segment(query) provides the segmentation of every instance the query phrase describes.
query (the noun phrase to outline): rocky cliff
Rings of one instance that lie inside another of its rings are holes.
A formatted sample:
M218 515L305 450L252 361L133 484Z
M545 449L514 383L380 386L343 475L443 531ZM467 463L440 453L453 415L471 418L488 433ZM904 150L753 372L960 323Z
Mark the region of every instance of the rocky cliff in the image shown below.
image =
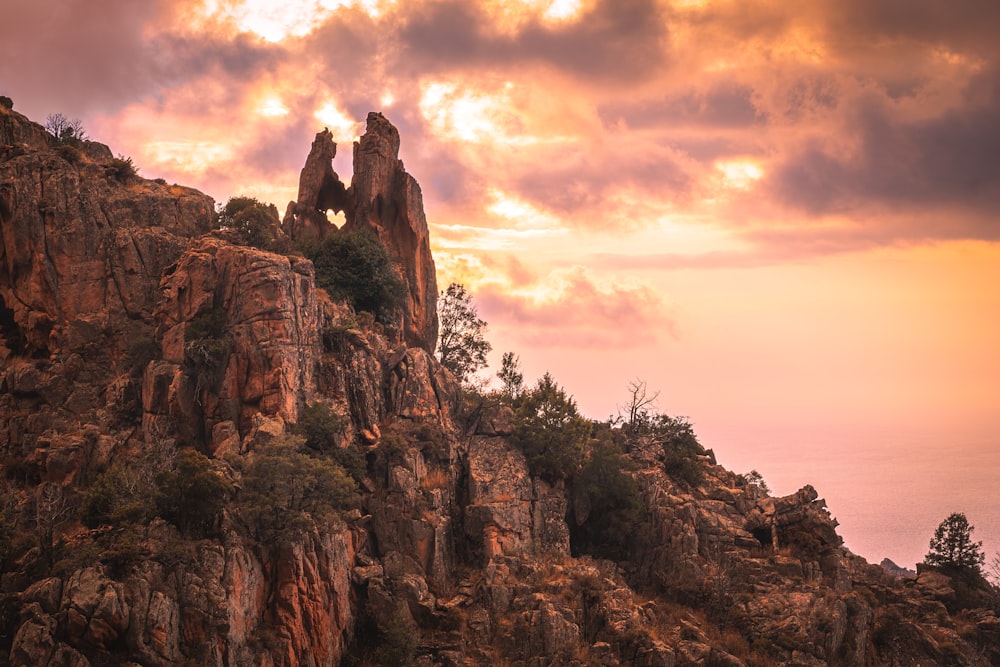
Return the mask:
M777 499L700 454L696 484L670 473L656 438L607 427L642 503L614 560L598 559L578 535L597 514L566 480L536 476L513 437L511 407L464 393L431 354L436 341L436 283L419 188L398 161L399 135L384 117L373 113L355 154L353 182L346 188L331 167L336 148L327 132L317 135L282 227L290 238L318 238L333 232L325 212L344 210L348 229L369 226L398 261L408 289L402 339L315 287L312 262L243 245L230 230L213 230L213 201L196 191L132 176L100 144L66 146L14 111L0 107L0 569L0 665L332 665L341 664L510 665L975 665L1000 663L1000 628L989 586L932 569L900 581L847 552L822 501L811 487Z

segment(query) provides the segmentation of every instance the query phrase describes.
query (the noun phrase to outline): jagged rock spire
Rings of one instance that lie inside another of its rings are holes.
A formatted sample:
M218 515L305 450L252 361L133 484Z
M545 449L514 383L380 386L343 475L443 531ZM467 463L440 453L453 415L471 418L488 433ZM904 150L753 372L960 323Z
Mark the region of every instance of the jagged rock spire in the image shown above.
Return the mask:
M345 231L370 228L400 264L402 276L407 286L407 300L403 314L404 336L407 343L433 352L436 345L438 324L436 308L437 288L435 268L429 245L429 234L423 207L421 190L415 179L407 173L398 155L400 140L398 131L381 113L371 112L367 118L366 132L354 146L354 173L350 188L345 189L331 165L337 147L327 129L317 135L301 174L298 200L289 204L283 224L285 230L292 239L305 238L322 239L332 226L326 219L326 210L345 211Z

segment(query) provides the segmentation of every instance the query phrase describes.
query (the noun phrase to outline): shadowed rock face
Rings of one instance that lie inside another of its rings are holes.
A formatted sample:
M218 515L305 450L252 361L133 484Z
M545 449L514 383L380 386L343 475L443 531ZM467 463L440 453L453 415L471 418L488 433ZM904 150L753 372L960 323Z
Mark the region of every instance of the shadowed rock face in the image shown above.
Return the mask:
M283 223L284 230L293 239L323 239L331 228L326 216L326 210L344 211L346 219L344 230L371 229L400 264L401 275L407 287L407 301L403 315L404 339L408 345L423 348L432 354L436 346L438 325L436 306L437 290L436 275L420 188L415 179L407 173L398 157L400 139L398 131L382 114L373 112L368 115L366 132L354 146L354 173L350 187L346 190L331 165L337 148L328 130L318 133L301 173L298 200L289 204Z

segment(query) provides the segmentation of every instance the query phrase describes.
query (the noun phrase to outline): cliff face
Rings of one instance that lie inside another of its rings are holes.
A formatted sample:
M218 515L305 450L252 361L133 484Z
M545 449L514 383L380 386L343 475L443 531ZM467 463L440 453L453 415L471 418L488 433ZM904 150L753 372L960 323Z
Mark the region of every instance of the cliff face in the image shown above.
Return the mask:
M573 534L589 512L566 484L533 477L523 453L512 444L510 408L489 405L473 420L454 380L430 354L436 335L433 268L418 188L397 159L398 134L381 115L369 116L368 132L357 146L352 187L344 189L330 163L335 147L327 132L317 135L283 226L292 237L330 233L324 211L345 209L349 229L368 225L401 262L410 289L405 341L393 344L376 324L315 288L311 262L237 244L227 230L209 232L213 202L194 190L116 175L107 149L58 147L38 125L0 107L0 359L0 539L0 665L334 665L338 664L545 665L974 665L1000 662L1000 628L985 587L929 570L914 579L895 580L844 550L833 520L811 487L776 499L702 456L703 481L692 485L669 474L650 438L623 438L644 510L628 529L627 546L617 563L585 555ZM355 452L356 508L324 514L317 503L347 493L341 486L310 486L317 466ZM319 407L336 426L293 476L288 437ZM122 498L142 499L144 486L156 487L155 511L114 504ZM224 486L214 511L199 523L200 501ZM205 456L187 477L177 473L194 450ZM253 466L270 460L263 476Z

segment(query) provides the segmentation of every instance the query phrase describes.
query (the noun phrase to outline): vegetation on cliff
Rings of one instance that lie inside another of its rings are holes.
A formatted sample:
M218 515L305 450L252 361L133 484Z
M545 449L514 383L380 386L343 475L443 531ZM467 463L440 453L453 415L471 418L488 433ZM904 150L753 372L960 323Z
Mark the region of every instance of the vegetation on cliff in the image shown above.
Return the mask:
M179 186L109 175L111 150L93 150L72 164L61 158L50 134L0 103L0 248L10 270L0 272L0 661L14 665L187 664L512 664L758 665L983 664L1000 660L996 590L979 577L956 577L946 565L982 565L971 527L949 516L917 578L902 583L847 552L814 488L772 498L759 474L736 475L717 465L687 419L661 414L639 380L619 417L599 422L581 416L571 393L548 374L526 385L515 353L504 354L497 391L473 379L485 360L485 328L467 291L450 290L457 319L441 316L441 333L452 337L452 373L434 355L436 285L417 188L398 162L398 133L377 113L357 150L355 177L346 189L329 167L335 149L328 133L319 133L296 200L278 228L274 209L251 198L232 198L213 225L214 207L208 197ZM308 257L266 251L272 233L309 249ZM330 227L324 211L341 206L348 220L343 230Z

